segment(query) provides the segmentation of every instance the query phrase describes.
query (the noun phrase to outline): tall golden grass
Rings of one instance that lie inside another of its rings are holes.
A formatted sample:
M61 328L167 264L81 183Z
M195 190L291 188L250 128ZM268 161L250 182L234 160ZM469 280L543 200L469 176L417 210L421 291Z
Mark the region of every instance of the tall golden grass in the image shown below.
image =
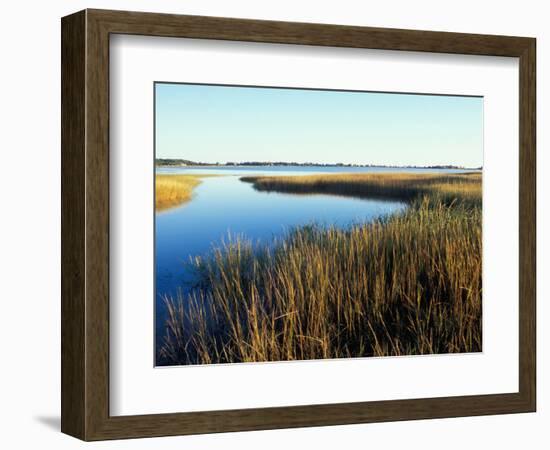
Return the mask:
M313 226L297 228L271 245L254 245L246 239L236 239L217 249L212 256L195 258L194 264L200 283L189 295L165 299L168 312L166 336L160 353L166 364L198 364L426 354L481 351L482 284L481 278L481 175L434 176L384 175L292 177L255 178L255 187L289 192L316 192L367 197L374 190L381 196L387 187L392 197L410 200L410 206L405 213L380 219L371 224L358 224L346 230ZM398 187L405 193L401 198L397 196Z

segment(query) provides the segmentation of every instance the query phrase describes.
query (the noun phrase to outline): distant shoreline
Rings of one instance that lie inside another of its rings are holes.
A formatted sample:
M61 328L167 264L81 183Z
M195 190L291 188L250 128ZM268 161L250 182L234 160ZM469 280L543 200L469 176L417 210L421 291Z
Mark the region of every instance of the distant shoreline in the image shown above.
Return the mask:
M467 167L451 165L442 165L420 166L410 165L398 166L388 165L366 164L323 163L307 163L285 162L237 162L215 163L209 163L195 162L184 160L178 160L158 159L154 162L156 167L187 167L191 168L204 167L270 167L314 167L370 168L401 169L423 169L432 170L436 169L457 170L482 170L483 166L477 167Z

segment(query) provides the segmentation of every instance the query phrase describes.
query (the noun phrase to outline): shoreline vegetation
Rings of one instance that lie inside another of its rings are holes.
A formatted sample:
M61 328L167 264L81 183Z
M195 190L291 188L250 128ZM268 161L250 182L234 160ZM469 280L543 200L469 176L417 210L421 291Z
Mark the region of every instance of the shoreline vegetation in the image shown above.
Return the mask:
M216 175L173 174L155 174L155 211L159 212L167 210L188 202L192 199L194 189L201 183L201 179L207 177L218 176Z
M294 176L248 176L240 177L241 181L251 183L256 190L300 194L323 194L361 198L368 198L394 200L410 202L419 197L427 196L433 200L436 198L446 204L456 199L473 202L481 199L481 174L476 172L471 172L462 174L427 174L405 173L353 173Z
M199 282L188 294L164 298L168 314L165 339L161 349L162 365L224 363L475 352L482 351L482 245L481 174L331 174L323 175L242 177L241 181L252 183L254 189L298 194L323 194L403 200L410 204L406 211L370 222L352 225L347 229L310 225L296 228L271 243L255 244L244 238L233 239L215 250L212 255L196 257L191 264Z

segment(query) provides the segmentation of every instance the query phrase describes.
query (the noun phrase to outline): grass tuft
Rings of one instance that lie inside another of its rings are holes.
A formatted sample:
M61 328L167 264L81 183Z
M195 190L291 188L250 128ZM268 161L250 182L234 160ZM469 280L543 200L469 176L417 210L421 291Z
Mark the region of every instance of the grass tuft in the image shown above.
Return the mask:
M193 195L193 191L201 182L201 178L215 176L217 175L202 175L180 174L156 174L155 179L155 210L158 212L173 208L191 200Z

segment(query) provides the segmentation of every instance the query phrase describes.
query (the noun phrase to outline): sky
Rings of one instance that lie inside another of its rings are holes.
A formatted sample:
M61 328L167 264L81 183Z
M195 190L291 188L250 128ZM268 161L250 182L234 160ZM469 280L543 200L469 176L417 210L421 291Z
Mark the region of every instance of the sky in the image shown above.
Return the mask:
M155 83L155 141L156 158L188 159L197 162L217 163L255 161L272 161L389 165L406 166L453 165L467 167L479 167L483 165L483 97L477 97L336 91L187 84Z

